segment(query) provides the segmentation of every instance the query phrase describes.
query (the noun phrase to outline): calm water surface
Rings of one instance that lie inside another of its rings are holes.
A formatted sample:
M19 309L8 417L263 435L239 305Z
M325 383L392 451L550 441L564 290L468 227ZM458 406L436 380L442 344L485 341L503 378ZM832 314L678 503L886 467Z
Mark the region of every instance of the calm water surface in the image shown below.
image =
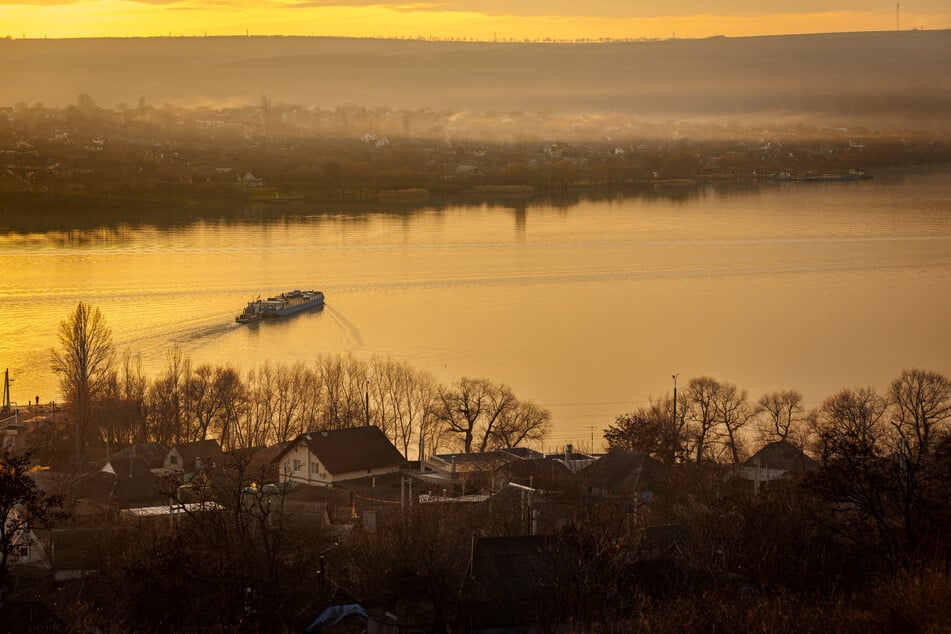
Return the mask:
M102 308L119 347L141 352L147 374L156 376L170 347L178 345L195 360L251 368L266 362L310 361L318 354L386 355L405 360L447 383L467 374L510 384L518 395L550 408L556 428L547 446L600 443L600 431L620 413L672 389L671 376L711 375L748 389L752 398L774 389L797 388L814 404L843 386L872 385L881 390L906 367L921 367L951 374L951 172L931 170L854 184L818 184L769 187L741 195L721 195L710 189L687 201L631 199L519 210L502 206L354 216L321 211L266 221L205 221L173 228L131 226L78 232L0 233L0 369L10 367L15 401L59 399L58 386L48 364L58 325L81 299ZM327 295L326 309L259 326L237 326L233 318L250 299L295 288L319 288Z

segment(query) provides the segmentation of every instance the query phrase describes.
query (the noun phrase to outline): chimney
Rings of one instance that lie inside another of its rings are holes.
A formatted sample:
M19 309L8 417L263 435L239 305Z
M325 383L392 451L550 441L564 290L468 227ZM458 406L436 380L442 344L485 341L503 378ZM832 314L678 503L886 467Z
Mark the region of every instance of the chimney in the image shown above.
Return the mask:
M572 453L573 453L573 445L571 444L566 444L565 449L565 462L568 463L570 462Z

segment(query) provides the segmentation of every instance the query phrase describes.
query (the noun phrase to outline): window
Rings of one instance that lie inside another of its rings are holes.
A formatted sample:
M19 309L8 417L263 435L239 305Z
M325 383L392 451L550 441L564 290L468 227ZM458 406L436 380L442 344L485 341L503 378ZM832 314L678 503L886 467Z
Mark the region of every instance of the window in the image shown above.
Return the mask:
M177 465L178 463L178 457L175 455L171 455L169 458L170 464Z
M293 472L297 472L301 470L303 465L302 461L298 459L294 459L293 462Z
M310 465L310 473L313 474L317 474L319 471L319 464L316 462L311 462Z

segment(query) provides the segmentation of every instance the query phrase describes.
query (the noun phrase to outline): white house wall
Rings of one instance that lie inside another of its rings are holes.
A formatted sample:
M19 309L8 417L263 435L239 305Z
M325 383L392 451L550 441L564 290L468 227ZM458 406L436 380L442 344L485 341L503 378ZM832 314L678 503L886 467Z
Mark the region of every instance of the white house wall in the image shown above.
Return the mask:
M184 472L183 460L176 448L172 448L166 456L163 462L163 468L166 469L177 472ZM174 456L175 462L171 462Z
M327 472L326 468L310 450L305 442L300 442L289 450L285 455L280 466L279 478L282 483L290 481L321 485L329 485L334 481L333 476ZM295 464L299 468L295 470Z
M399 465L338 473L329 473L326 468L310 450L305 442L300 442L289 450L281 460L279 478L282 483L290 481L318 485L330 485L336 482L355 479L382 475L399 471ZM300 467L295 470L295 465Z

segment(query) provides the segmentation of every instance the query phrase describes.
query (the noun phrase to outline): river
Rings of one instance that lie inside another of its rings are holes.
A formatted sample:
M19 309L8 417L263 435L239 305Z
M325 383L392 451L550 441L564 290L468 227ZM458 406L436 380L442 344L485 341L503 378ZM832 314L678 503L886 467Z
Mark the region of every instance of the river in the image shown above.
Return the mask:
M739 192L708 187L688 196L625 197L567 205L489 205L353 214L313 206L249 217L206 219L161 226L140 223L58 231L0 231L0 370L10 368L13 401L60 399L56 378L50 370L49 350L57 344L57 326L81 300L101 308L113 330L116 347L141 353L146 372L155 377L170 346L179 346L197 363L231 364L247 370L265 362L309 362L317 354L350 353L365 359L377 354L403 360L447 383L467 375L510 384L517 395L551 409L555 428L545 447L556 449L568 442L600 448L601 432L618 414L672 390L672 377L709 375L749 390L752 400L773 389L796 388L812 406L842 387L871 385L882 391L906 366L951 373L951 169L883 173L866 182L768 185ZM248 328L233 321L248 300L297 288L324 290L326 309Z

